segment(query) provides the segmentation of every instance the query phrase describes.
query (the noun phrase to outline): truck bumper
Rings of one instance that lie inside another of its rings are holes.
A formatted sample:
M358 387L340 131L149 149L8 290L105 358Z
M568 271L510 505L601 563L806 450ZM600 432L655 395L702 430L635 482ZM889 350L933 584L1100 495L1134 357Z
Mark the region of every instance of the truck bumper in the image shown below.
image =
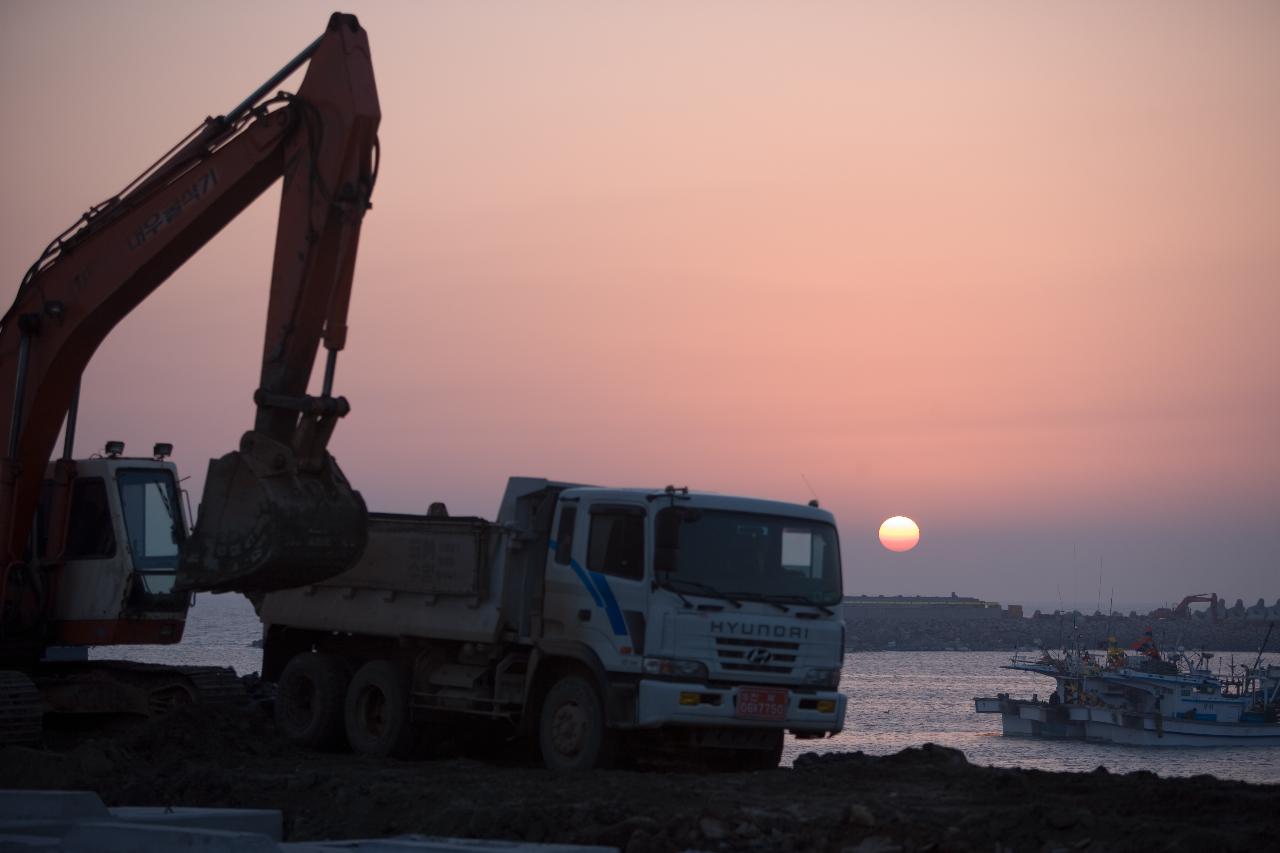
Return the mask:
M848 697L836 691L820 691L800 693L782 686L776 689L788 689L787 711L784 719L740 718L737 713L739 687L710 687L700 683L641 680L638 687L636 724L638 728L653 728L670 725L758 728L783 728L794 732L820 735L842 731ZM691 697L697 697L697 702L693 705Z

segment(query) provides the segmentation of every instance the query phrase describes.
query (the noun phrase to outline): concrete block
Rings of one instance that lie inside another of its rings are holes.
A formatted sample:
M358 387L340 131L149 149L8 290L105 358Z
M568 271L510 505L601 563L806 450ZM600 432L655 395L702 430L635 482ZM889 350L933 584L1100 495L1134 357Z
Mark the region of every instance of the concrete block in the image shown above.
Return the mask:
M52 646L45 649L43 660L50 662L85 662L89 660L89 648L82 646Z
M24 835L12 835L6 834L0 828L0 853L40 853L40 851L51 851L60 850L61 840L56 837Z
M156 807L116 807L108 809L111 815L125 822L167 826L262 834L276 841L281 841L283 824L281 811L272 809L210 808L176 807L172 808Z
M562 844L542 844L519 841L451 838L423 836L404 836L395 838L296 843L279 844L280 850L290 853L620 853L617 847Z
M0 820L0 837L7 838L11 836L44 837L61 838L75 822L74 820Z
M77 822L62 838L62 849L68 853L178 853L186 851L193 853L278 853L279 845L269 837L259 834L127 823L109 820Z
M99 795L90 791L47 791L25 790L0 790L0 821L17 820L49 820L104 819L110 816Z

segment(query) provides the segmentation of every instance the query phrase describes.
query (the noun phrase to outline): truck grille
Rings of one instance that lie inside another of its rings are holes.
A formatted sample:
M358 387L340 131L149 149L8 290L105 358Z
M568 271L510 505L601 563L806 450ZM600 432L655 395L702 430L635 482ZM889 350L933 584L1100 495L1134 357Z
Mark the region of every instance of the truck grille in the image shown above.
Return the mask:
M779 674L790 674L794 668L800 644L782 641L733 638L716 638L716 648L720 665L723 670L734 671Z

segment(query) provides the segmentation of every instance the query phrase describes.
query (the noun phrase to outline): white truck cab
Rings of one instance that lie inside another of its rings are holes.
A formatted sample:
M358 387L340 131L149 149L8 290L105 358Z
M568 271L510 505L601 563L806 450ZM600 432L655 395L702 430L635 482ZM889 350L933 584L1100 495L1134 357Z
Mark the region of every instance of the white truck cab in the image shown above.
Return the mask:
M673 489L656 491L573 487L560 493L547 562L543 637L585 643L609 673L637 678L634 726L642 729L679 725L736 729L785 728L801 735L824 735L841 730L846 699L838 690L843 653L843 622L837 612L842 593L838 538L831 513L815 507Z

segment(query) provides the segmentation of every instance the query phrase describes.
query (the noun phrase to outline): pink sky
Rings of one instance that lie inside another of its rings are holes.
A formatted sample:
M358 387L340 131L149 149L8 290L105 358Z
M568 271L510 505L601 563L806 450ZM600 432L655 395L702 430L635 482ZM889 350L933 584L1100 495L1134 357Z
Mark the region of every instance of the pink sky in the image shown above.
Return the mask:
M336 383L355 408L336 433L332 450L373 508L417 512L441 498L455 511L493 516L506 475L524 474L615 485L676 485L804 501L812 488L840 520L848 592L974 594L998 600L1095 600L1099 559L1118 601L1160 602L1203 590L1248 599L1280 596L1280 33L1280 7L1272 3L791 3L501 4L350 3L369 33L382 105L383 168L362 239L348 340ZM0 6L5 204L0 254L12 293L43 245L91 204L110 196L206 115L227 111L322 30L331 7L314 3L8 2ZM171 440L197 499L207 458L230 450L250 425L279 191L273 190L187 264L104 344L86 376L79 452L119 437L136 449ZM875 539L881 520L902 513L920 522L922 545L907 554L889 554Z

